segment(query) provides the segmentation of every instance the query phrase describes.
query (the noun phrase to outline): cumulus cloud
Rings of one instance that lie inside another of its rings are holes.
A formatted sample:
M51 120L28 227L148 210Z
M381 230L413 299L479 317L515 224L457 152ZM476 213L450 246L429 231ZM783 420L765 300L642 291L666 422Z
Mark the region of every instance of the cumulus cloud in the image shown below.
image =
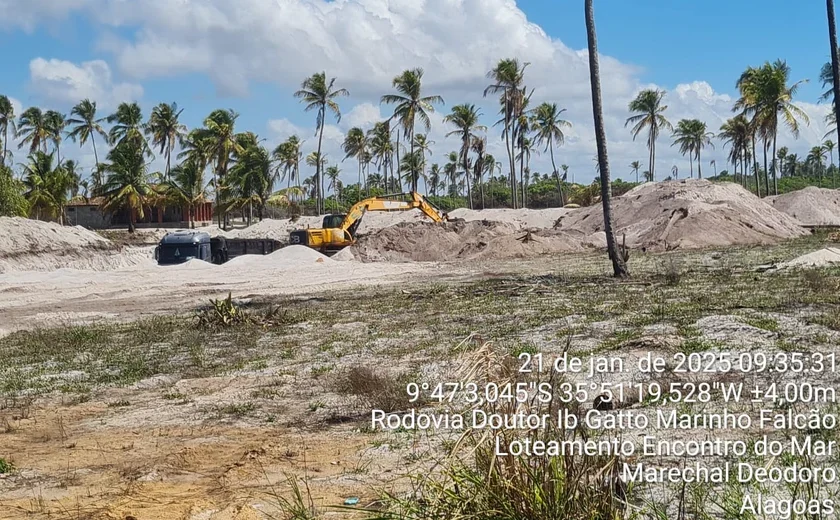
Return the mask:
M143 94L143 87L137 84L121 82L114 83L109 65L103 59L84 62L79 65L65 60L37 58L30 62L30 85L34 91L49 101L64 103L75 103L82 99L89 98L96 101L104 108L112 107L120 102L138 100Z
M532 106L542 101L558 102L574 126L567 132L566 145L555 152L558 164L568 164L578 180L593 179L595 147L588 76L587 50L573 50L529 20L513 0L244 0L237 2L218 0L146 0L137 3L120 0L68 0L59 11L84 8L91 19L106 31L97 48L112 56L116 70L135 81L193 73L206 74L222 95L245 96L253 82L271 82L291 91L313 72L323 70L351 91L352 98L340 100L345 118L325 128L325 149L331 157L339 157L342 133L352 126L367 128L390 114L391 107L379 105L379 96L391 90L392 78L407 67L424 68L424 91L442 95L449 106L464 102L480 104L489 132L490 151L502 161L505 152L499 134L496 100L481 95L488 82L485 74L500 58L513 57L529 62L525 83L534 90ZM602 93L612 170L616 177L628 178L630 161L646 161L648 153L642 138L635 142L625 126L628 102L644 87L666 88L667 117L675 124L681 118L701 118L714 133L731 114L732 97L699 78L685 78L677 85L659 86L642 83L639 68L601 55ZM91 83L115 97L108 67L94 66L108 81L96 83L77 72L84 64L73 74L55 72L67 68L56 64L45 82L53 96L69 96L67 84L78 90L96 90ZM786 129L779 135L779 144L800 155L823 139L825 106L800 103L812 120L796 141ZM670 146L670 136L663 134L657 144L657 177L661 179L677 164L683 177L689 161ZM458 147L457 138L446 138L440 112L434 116L430 139L435 141L433 161L443 161L444 154ZM267 124L274 139L296 132L314 149L314 125L300 127L278 118ZM715 149L704 150L705 171L713 158L723 170L726 152L718 141ZM548 154L534 154L531 171L550 172ZM30 1L26 12L35 13L47 0ZM23 24L24 16L19 15L11 23Z

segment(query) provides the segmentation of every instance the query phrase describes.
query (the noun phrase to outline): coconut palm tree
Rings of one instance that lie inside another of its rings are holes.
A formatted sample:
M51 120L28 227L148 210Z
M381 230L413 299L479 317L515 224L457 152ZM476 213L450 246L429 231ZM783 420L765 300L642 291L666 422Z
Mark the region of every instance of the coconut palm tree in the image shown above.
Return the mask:
M238 139L235 130L235 124L239 114L231 109L226 110L218 109L211 112L204 121L204 127L199 129L198 136L200 145L209 161L214 165L214 188L217 206L222 210L218 215L219 227L227 227L227 215L223 209L227 206L225 200L226 184L226 178L233 154L242 154L244 150ZM225 214L224 225L222 217L223 212Z
M459 196L458 187L458 177L459 173L458 169L460 154L457 152L451 151L447 157L448 161L444 168L444 172L449 182L449 196Z
M451 124L457 129L445 134L448 136L455 135L459 135L461 139L461 147L460 154L461 164L465 172L469 172L469 154L474 140L477 136L475 132L486 131L486 127L479 124L479 120L482 114L476 106L471 104L460 104L452 107L450 114L444 117L443 122ZM468 174L466 183L467 189L467 196L470 209L473 209L471 189L471 185Z
M418 150L403 155L401 159L400 169L402 178L411 186L415 187L419 184L419 180L422 174L422 168L423 160L421 152Z
M341 182L339 178L341 171L337 165L332 165L327 167L325 172L326 176L329 180L328 189L332 190L335 196L338 203L341 203Z
M273 159L282 171L281 180L284 179L288 182L286 190L290 196L294 193L290 190L292 183L300 181L299 172L300 161L302 157L301 146L302 143L297 135L292 135L285 141L279 144L274 150L272 154Z
M235 139L241 151L234 151L235 162L230 168L228 180L225 184L225 205L222 209L224 213L233 210L248 208L248 226L253 222L255 203L258 211L258 216L262 221L265 207L273 192L274 185L276 181L276 169L272 167L271 157L268 150L259 144L263 141L251 132L236 134Z
M343 160L353 157L357 159L358 165L358 180L359 188L361 191L362 183L363 163L369 144L368 138L364 131L359 127L353 127L348 132L345 137L342 148L346 155ZM366 192L369 196L369 187ZM389 145L390 140L388 139Z
M107 158L109 162L103 165L103 170L106 174L106 179L102 191L104 199L102 207L104 211L112 213L119 211L126 211L128 216L128 233L133 233L135 229L136 218L144 218L144 206L152 195L153 191L149 183L148 169L142 147L127 144L135 138L128 137L129 141L122 146L117 146L110 151Z
M588 53L595 133L600 169L600 184L604 221L604 229L607 241L608 253L613 265L614 276L622 278L629 276L625 258L618 248L613 229L611 205L610 173L609 168L606 137L604 126L601 96L599 63L593 4L593 0L585 0L585 15L588 45ZM654 116L651 121L651 169L653 165L654 126L657 133L660 125L667 122L661 114L664 109L653 111ZM662 99L657 95L657 100Z
M44 113L45 123L47 127L48 134L48 138L53 144L54 149L56 153L57 164L61 164L60 144L64 135L64 131L67 126L67 123L65 115L57 111L49 110Z
M437 196L437 192L441 182L441 169L439 163L433 163L430 169L429 180L431 195L433 196Z
M636 183L639 183L639 171L642 166L641 167L641 162L637 160L638 161L633 161L630 165L631 171L635 172Z
M800 85L809 80L801 80L788 86L790 75L790 67L782 60L777 60L771 64L771 80L767 86L765 102L770 110L770 122L773 144L773 153L771 157L775 157L778 130L780 117L795 138L799 137L799 120L808 125L809 119L806 113L793 103L793 98L797 92ZM773 170L774 193L778 194L775 160Z
M305 111L316 110L316 134L318 138L317 155L321 155L324 127L326 119L327 111L331 111L338 123L342 116L336 99L343 96L349 96L349 92L345 88L335 89L336 78L327 79L325 71L314 74L302 82L301 89L295 92L294 96L306 104ZM316 193L316 212L320 215L323 211L323 193L322 162L317 162L316 167L315 179Z
M60 224L64 224L64 211L75 183L68 169L61 166L54 166L54 153L48 154L40 150L30 154L28 164L23 165L24 182L25 190L24 196L35 213L35 218L40 219L44 217L57 219Z
M531 114L531 126L535 133L537 143L545 146L545 151L549 151L552 165L552 174L557 172L553 150L554 143L562 147L565 137L562 129L573 126L568 121L561 119L561 115L567 109L559 109L557 103L549 103L545 102L536 107ZM562 190L561 191L561 206L564 205Z
M515 138L513 134L523 105L524 92L525 90L523 86L525 69L529 66L529 62L521 63L517 58L501 59L493 69L488 72L486 77L493 82L484 91L485 98L488 94L500 94L500 104L503 117L503 135L510 168L509 179L513 207L516 208L516 186L514 142Z
M679 178L679 173L678 175L679 170L677 165L673 165L671 170L671 174L673 179L678 180Z
M193 160L187 160L177 165L169 171L170 175L161 187L162 194L173 204L182 205L187 208L187 218L190 228L195 228L195 208L206 201L208 184L204 182L204 169Z
M387 94L382 96L381 103L396 105L392 117L398 121L403 128L404 136L410 144L409 155L414 156L415 146L415 125L418 118L427 132L431 129L431 123L428 114L434 112L434 104L444 104L444 99L437 95L427 96L422 96L422 80L424 72L422 68L408 69L394 78L392 84L399 94ZM417 185L412 183L411 190L417 192Z
M8 142L9 128L15 135L15 117L14 108L9 97L0 94L0 134L2 134L2 150L0 150L0 167L5 166L6 159L10 157L10 153L8 149Z
M471 143L471 149L476 155L473 168L473 177L478 184L479 188L482 209L485 209L484 174L489 172L491 176L495 167L495 159L486 153L486 148L487 142L485 137L481 136L474 136ZM493 161L492 168L488 161Z
M71 109L70 117L67 122L70 127L68 137L83 146L90 140L93 148L95 163L93 170L93 193L96 194L102 186L102 180L99 170L99 162L95 139L97 134L107 141L108 136L100 124L106 120L106 118L96 118L97 106L96 102L85 98Z
M736 172L739 164L741 165L741 177L743 186L747 188L747 181L749 172L748 167L750 160L751 125L744 115L739 115L726 121L720 128L720 132L717 137L724 141L724 146L729 145L730 149L728 159L735 167Z
M165 154L166 158L166 164L165 177L169 178L171 167L171 155L176 143L182 143L187 131L186 126L179 122L179 118L184 109L178 109L177 103L170 103L172 104L161 103L152 110L149 120L145 128L145 133L150 137L152 146L158 147L161 154Z
M666 92L656 89L647 89L640 92L636 98L629 103L629 112L637 114L628 118L625 123L625 127L633 123L631 131L634 140L643 130L648 129L647 145L650 151L649 168L651 175L655 177L655 150L656 140L662 128L673 132L673 127L663 114L669 106L661 104Z
M367 139L369 144L369 151L374 160L375 164L384 171L384 183L386 191L390 190L392 183L389 177L389 168L393 174L393 166L392 164L394 145L391 140L391 136L390 121L377 122L368 133Z
M414 141L415 152L419 153L420 161L420 173L419 178L423 178L426 191L427 196L428 194L428 186L426 176L426 155L431 153L431 145L435 144L434 141L429 140L427 134L415 134Z
M17 137L21 138L18 147L19 149L29 144L29 153L33 154L40 149L46 153L46 145L50 135L48 123L43 112L37 107L30 107L22 113L19 119L17 127Z
M128 143L132 146L142 151L146 155L151 156L151 150L145 137L143 131L144 128L142 110L137 102L129 103L124 102L119 104L116 111L107 117L106 121L113 125L109 132L109 140L113 146L119 146Z

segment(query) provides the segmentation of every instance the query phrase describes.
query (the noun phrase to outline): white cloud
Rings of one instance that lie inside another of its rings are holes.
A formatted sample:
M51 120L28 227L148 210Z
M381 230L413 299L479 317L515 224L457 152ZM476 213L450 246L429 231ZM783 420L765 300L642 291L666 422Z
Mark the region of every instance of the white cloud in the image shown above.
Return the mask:
M94 0L0 0L0 29L19 27L28 32L32 31L37 25L47 21L61 20L71 12L93 4Z
M109 65L105 61L99 60L84 62L78 65L68 61L53 59L48 60L39 57L30 62L30 84L32 89L47 100L62 103L75 103L82 99L89 98L96 101L104 108L115 107L120 101L132 101L141 98L144 92L141 85L130 83L114 83Z
M490 152L502 161L505 154L498 129L491 126L498 117L494 99L481 96L488 81L484 75L499 58L514 56L530 63L526 73L526 84L536 88L531 104L547 101L558 102L574 126L567 133L567 145L555 151L557 164L568 164L578 180L593 178L595 174L592 158L595 153L586 50L573 50L529 21L513 0L243 0L235 3L221 0L145 0L139 3L122 0L70 0L62 4L59 14L86 7L91 18L106 30L98 47L113 56L116 71L135 80L195 73L207 74L222 94L244 96L251 82L271 82L291 91L313 72L323 70L351 91L352 98L339 100L344 114L341 123L326 125L324 149L332 157L339 157L342 132L353 126L367 127L390 114L391 107L378 105L381 94L391 91L391 79L406 67L423 67L425 92L443 95L449 106L464 102L480 103L489 132ZM628 179L630 161L648 162L644 138L634 141L625 125L628 103L640 89L652 86L641 82L639 68L601 55L602 93L613 176ZM698 118L706 122L710 131L717 132L722 122L731 116L732 96L719 92L701 78L679 78L685 81L668 89L666 116L674 123L682 118ZM42 88L53 97L81 98L78 92L96 90L112 100L140 93L137 84L111 85L110 69L103 62L87 69L63 62L48 62L50 73L42 72ZM825 106L799 103L813 120L797 141L786 130L780 133L778 145L801 155L823 139ZM670 146L669 136L662 135L657 144L657 174L660 179L677 164L683 177L689 162ZM280 118L269 122L269 134L278 140L296 132L305 141L307 152L315 148L314 124L302 127ZM435 141L433 161L443 162L445 153L458 147L457 138L446 138L440 114L435 114L430 139ZM48 0L30 0L23 14L17 13L11 23L25 26L46 8ZM704 173L710 170L708 161L715 158L719 170L724 168L726 152L717 141L714 149L703 152ZM546 172L551 168L548 154L533 155L532 170ZM109 29L132 28L128 39ZM0 0L1 8L11 0Z

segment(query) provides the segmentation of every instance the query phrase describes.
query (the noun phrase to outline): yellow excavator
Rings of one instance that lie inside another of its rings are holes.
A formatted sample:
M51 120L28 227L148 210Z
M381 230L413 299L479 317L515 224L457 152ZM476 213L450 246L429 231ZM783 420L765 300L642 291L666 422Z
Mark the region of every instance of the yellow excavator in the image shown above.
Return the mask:
M450 220L448 215L438 208L425 197L417 192L405 193L372 197L360 201L353 205L347 214L332 214L324 216L321 228L314 228L297 230L290 232L290 245L306 245L323 253L330 255L354 243L356 239L355 235L362 218L367 211L406 211L414 209L419 209L434 222L442 222Z

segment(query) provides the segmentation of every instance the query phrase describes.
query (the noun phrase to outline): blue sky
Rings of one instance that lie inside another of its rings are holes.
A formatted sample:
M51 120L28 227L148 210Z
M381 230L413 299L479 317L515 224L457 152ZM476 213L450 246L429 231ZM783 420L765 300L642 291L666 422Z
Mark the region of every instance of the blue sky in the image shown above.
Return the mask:
M240 113L240 128L257 132L273 144L295 132L312 143L314 120L290 95L305 76L323 69L351 91L351 97L342 101L343 121L330 123L324 135L327 155L339 162L341 135L352 125L368 127L388 114L388 107L379 107L378 96L389 91L390 79L406 67L423 66L428 90L443 94L448 106L467 101L482 105L488 126L495 120L496 107L481 95L486 70L501 57L516 56L532 63L525 80L536 89L535 101L552 101L564 106L573 125L557 161L569 164L581 179L594 177L591 115L585 54L579 52L586 47L582 0L334 0L242 0L236 4L219 0L144 0L133 3L113 0L33 0L0 0L0 10L11 14L0 21L0 48L15 50L5 53L0 90L25 106L34 105L68 111L77 99L88 96L98 101L104 115L123 99L137 99L147 114L155 103L178 101L187 126L196 126L212 108L233 108ZM827 30L823 3L768 0L759 3L716 0L701 2L597 0L596 11L611 162L619 177L629 162L648 158L643 141L634 142L623 125L628 101L643 87L654 86L668 90L669 118L699 117L714 131L730 114L737 76L746 66L780 58L788 60L794 80L809 78L798 98L813 121L799 140L783 134L781 143L802 154L823 138L825 105L816 105L821 89L817 79L820 66L828 59ZM430 133L437 161L457 146L437 114ZM688 162L663 138L656 170L669 173L673 164L688 173ZM489 150L500 158L504 155L497 128L488 132ZM549 171L547 153L533 158L532 170ZM705 155L723 165L726 156L720 144ZM90 149L69 150L84 164L92 163ZM348 176L356 171L345 162Z

